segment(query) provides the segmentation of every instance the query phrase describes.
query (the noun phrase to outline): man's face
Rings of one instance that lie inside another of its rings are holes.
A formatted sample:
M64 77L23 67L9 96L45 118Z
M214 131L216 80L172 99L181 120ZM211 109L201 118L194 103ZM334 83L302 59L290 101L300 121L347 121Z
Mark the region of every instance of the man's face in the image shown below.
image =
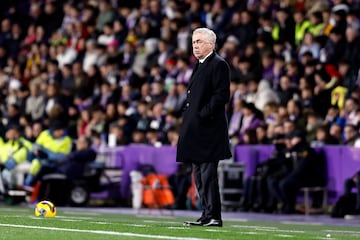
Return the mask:
M81 150L85 149L89 147L87 142L85 138L86 137L80 137L77 141L77 150Z
M19 132L17 130L13 129L9 129L6 133L6 139L11 140L15 140L15 139L19 138Z
M193 52L194 56L198 59L202 59L206 57L213 49L213 46L211 42L207 39L205 34L203 33L197 33L192 36L192 42Z
M53 135L55 138L59 138L63 136L64 134L64 129L57 129L53 131Z

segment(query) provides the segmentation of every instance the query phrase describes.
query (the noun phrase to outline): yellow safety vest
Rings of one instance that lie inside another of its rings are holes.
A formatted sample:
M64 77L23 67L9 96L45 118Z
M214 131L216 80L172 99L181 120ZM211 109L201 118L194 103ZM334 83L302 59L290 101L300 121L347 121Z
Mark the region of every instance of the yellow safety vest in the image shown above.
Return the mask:
M70 137L68 136L64 136L60 138L54 138L51 134L50 130L45 130L40 133L40 134L36 140L36 144L43 148L47 151L52 153L53 154L65 154L63 155L69 154L72 148L72 141ZM33 176L37 174L40 170L42 166L42 164L39 159L35 158L36 159L32 159L32 162L29 173Z
M313 34L314 37L320 36L322 34L324 27L324 23L319 23L321 24L318 24L314 26L313 25L309 27L309 30L308 31Z
M274 41L279 40L280 28L279 24L275 24L272 30L272 37Z
M36 140L36 144L37 144L46 149L54 153L59 153L66 154L70 153L72 146L72 141L70 137L68 136L64 136L60 138L54 138L49 130L45 130L40 133L40 134Z
M32 143L28 141L23 138L18 138L20 139L13 140L9 140L5 142L1 141L2 142L0 146L0 158L2 163L6 163L9 159L10 157L14 159L17 164L19 164L23 162L27 159L28 153L32 148Z
M300 45L303 39L305 34L311 25L310 21L308 20L304 20L302 23L298 24L295 25L295 42L296 46Z

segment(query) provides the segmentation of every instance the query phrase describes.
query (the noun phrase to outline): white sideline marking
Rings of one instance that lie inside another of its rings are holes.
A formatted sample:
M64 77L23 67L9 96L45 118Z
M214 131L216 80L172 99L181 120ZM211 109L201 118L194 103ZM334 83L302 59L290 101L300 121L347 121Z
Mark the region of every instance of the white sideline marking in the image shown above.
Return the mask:
M110 224L112 223L104 222L88 222L91 223L95 224L104 225Z
M94 216L98 216L100 215L99 213L91 212L82 212L79 214L84 215ZM79 211L72 212L70 211L61 211L65 214L74 215L78 215L79 213Z
M137 227L148 227L148 225L140 224L123 224L124 226Z
M164 221L152 220L143 220L143 222L148 223L164 223ZM180 224L180 222L166 221L166 224Z
M186 227L167 227L167 229L171 229L182 230L187 230L190 228Z
M19 228L43 230L60 231L69 232L86 233L90 233L104 235L122 236L133 237L149 238L158 239L180 240L206 240L208 239L200 238L196 238L176 237L172 236L152 235L141 234L122 232L107 231L99 230L83 230L79 229L59 228L53 227L31 226L25 225L5 224L0 224L0 227L10 227Z
M258 235L262 233L256 232L243 232L239 234L252 235Z
M241 225L231 225L231 227L240 228L247 228L261 230L265 229L268 230L276 230L279 228L277 227L273 227L261 226L257 226Z
M22 215L8 215L5 217L10 218L24 218L24 216ZM30 215L29 214L29 216L30 216Z
M88 217L83 217L69 216L56 216L56 218L63 219L72 219L87 220L91 220L94 218Z
M274 232L278 232L291 233L305 233L305 231L299 230L289 230L273 229L258 229L262 231Z
M30 219L39 220L41 220L45 218L39 217L37 217L31 216Z
M291 235L281 234L277 234L274 236L285 238L292 238L295 236Z
M280 221L280 223L284 224L299 225L307 225L320 226L324 225L324 223L318 222L304 222L288 221Z
M6 208L0 207L0 209L3 213L3 211L15 212L13 211L20 212L30 212L27 210L22 209L10 208Z
M322 230L325 232L336 233L340 233L351 234L360 235L360 231L356 231L344 230Z
M237 225L232 225L231 227L239 228L243 228L250 229L248 228L255 230L269 232L276 232L293 233L303 233L306 231L296 230L285 230L279 229L276 227L267 227L255 226Z
M60 219L61 221L68 222L80 222L83 220L75 219Z
M224 232L222 233L227 232L229 231L215 229L205 229L206 232Z

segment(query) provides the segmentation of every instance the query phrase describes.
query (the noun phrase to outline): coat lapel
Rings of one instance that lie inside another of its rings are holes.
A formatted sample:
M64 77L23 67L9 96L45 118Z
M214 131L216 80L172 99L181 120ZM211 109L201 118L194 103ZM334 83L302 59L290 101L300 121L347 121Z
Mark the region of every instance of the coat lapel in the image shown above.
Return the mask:
M198 60L193 70L193 72L191 76L190 81L188 88L190 88L196 79L198 79L197 75L202 71L205 69L205 65L207 65L210 60L215 56L215 52L214 52L202 63L201 64Z

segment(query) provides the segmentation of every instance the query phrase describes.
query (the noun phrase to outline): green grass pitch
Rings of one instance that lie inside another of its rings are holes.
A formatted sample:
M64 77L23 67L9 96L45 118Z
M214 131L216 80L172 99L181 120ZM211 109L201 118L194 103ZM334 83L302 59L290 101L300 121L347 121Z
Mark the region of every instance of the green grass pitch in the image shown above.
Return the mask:
M334 239L349 240L360 239L360 229L355 227L345 227L335 226L297 224L273 222L258 222L235 220L225 220L223 228L205 227L185 227L181 225L184 220L194 220L181 217L145 215L146 211L141 215L104 214L91 211L81 211L68 209L62 210L60 207L56 218L38 218L34 216L32 208L24 207L14 207L4 206L0 208L0 240L87 240L104 239L108 240L123 239L151 239L184 240L204 240L208 239L245 240L259 239L264 240L287 239L297 239L301 240L314 239L325 239L330 240Z

